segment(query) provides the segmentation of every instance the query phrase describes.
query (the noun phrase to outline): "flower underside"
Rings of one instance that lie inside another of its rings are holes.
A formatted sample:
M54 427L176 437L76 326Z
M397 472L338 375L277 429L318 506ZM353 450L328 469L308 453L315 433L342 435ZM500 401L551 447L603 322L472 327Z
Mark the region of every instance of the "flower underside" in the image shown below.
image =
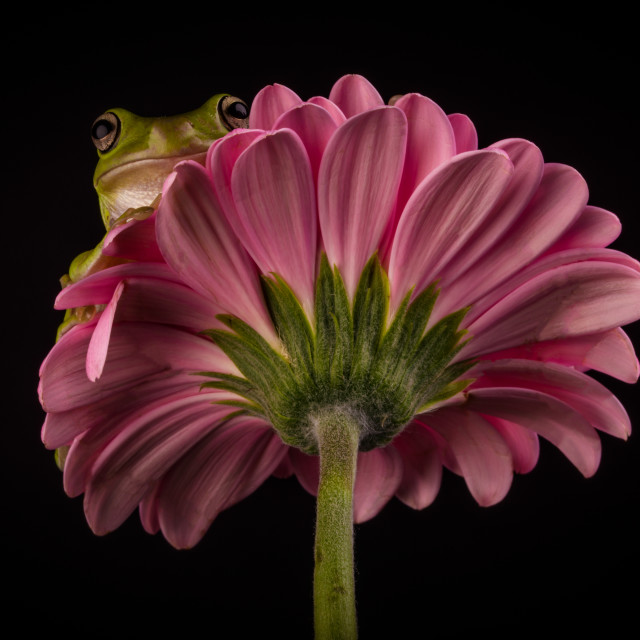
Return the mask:
M336 266L332 271L325 254L322 258L315 289L314 330L300 303L286 282L276 274L263 278L263 286L270 313L285 352L278 352L252 328L234 316L217 316L231 331L215 329L205 331L235 364L244 377L212 371L200 373L213 379L201 387L229 390L246 400L221 401L239 407L239 412L260 416L269 421L279 433L283 441L309 454L318 454L318 447L314 427L317 416L332 408L351 414L360 425L360 450L365 451L388 444L416 414L462 391L472 380L459 379L474 363L471 359L449 364L466 342L460 342L466 332L458 328L468 309L461 309L442 319L424 333L439 291L432 284L411 301L412 291L408 292L391 322L387 327L390 292L387 276L375 253L362 271L352 304L349 299L342 277Z

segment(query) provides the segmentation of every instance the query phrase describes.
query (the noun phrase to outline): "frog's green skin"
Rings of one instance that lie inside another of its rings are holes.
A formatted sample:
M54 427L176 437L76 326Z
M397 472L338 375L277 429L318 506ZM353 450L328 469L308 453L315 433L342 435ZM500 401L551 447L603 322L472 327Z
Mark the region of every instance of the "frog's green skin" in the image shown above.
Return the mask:
M102 219L108 232L115 224L151 214L155 208L165 180L178 162L189 159L204 163L207 151L212 142L223 136L232 128L248 126L246 120L232 122L222 114L227 104L237 101L226 94L217 94L197 109L181 115L165 117L141 117L121 108L110 109L94 123L94 142L98 148L98 160L93 181L98 197ZM67 274L61 280L64 287L108 266L121 261L102 255L103 239L94 249L81 254L74 259ZM119 124L114 143L102 152L95 136L96 124L102 119L115 117ZM72 326L89 319L91 310L83 309L68 310L58 332L58 338Z

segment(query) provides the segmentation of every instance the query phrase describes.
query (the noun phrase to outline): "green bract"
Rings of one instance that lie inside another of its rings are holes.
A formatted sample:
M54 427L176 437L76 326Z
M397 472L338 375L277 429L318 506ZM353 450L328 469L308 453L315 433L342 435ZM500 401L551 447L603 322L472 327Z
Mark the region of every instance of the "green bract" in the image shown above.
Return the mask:
M472 380L459 378L475 363L470 360L449 364L464 344L461 339L466 332L458 327L468 309L462 309L446 316L424 333L439 291L432 285L410 301L412 292L407 293L395 316L388 325L389 282L376 254L371 258L362 272L353 302L349 300L340 272L331 268L323 254L316 284L314 329L290 287L277 275L262 278L271 316L286 353L276 351L257 332L236 317L225 315L217 316L231 331L214 329L205 331L236 365L244 377L215 372L201 373L214 379L201 386L231 391L245 399L222 402L239 407L240 412L258 415L271 423L285 442L309 454L318 454L314 425L318 415L335 408L352 415L360 426L360 450L365 451L385 445L417 414L463 390Z

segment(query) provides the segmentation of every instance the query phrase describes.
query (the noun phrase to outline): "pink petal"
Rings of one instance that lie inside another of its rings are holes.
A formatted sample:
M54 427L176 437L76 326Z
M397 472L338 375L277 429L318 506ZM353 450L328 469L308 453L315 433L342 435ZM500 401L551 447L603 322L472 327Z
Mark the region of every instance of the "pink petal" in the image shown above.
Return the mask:
M346 117L339 107L334 103L328 99L322 96L316 96L309 99L307 102L313 104L317 105L325 109L331 116L338 127L346 120Z
M201 396L190 396L154 408L128 423L101 452L92 467L84 501L87 520L95 534L102 535L120 526L131 513L157 480L208 432L215 428L234 408L212 405Z
M319 481L319 457L308 455L293 447L289 453L295 475L303 488L312 495L317 496Z
M602 372L628 383L635 383L640 376L640 366L631 341L621 328L616 328L604 332L533 343L484 355L483 360L497 360L513 358L520 358L545 362L554 362L584 371L592 369Z
M628 415L617 398L600 383L581 372L553 363L542 363L529 360L503 360L494 362L481 362L472 369L468 375L477 379L469 389L475 389L489 387L510 387L527 388L553 396L571 407L580 414L595 428L618 438L626 439L631 432L631 426Z
M393 446L358 453L356 481L354 488L354 522L360 523L375 517L397 491L403 477L403 465L401 456Z
M618 237L621 231L621 225L619 219L612 213L598 207L586 206L580 215L548 251L549 253L576 248L599 248L606 247Z
M564 165L546 164L539 187L529 204L506 231L490 247L485 245L485 252L467 272L443 291L438 303L438 318L460 307L469 305L544 252L578 217L586 204L588 193L585 181L573 168Z
M142 525L146 532L153 535L157 533L160 529L157 506L157 496L161 483L162 482L157 482L153 488L147 493L139 505L139 514Z
M506 443L492 425L479 415L463 408L447 408L435 412L421 415L419 419L442 436L446 441L472 495L480 506L489 506L500 502L506 495L511 485L513 466L511 454Z
M491 211L462 248L454 255L441 272L439 283L444 289L445 296L449 286L498 240L528 203L538 187L543 173L543 159L540 150L530 142L518 139L508 139L495 144L491 148L499 149L507 153L514 167L513 177ZM444 315L452 309L448 309Z
M535 277L505 297L467 327L473 338L456 357L461 359L536 342L605 331L637 320L640 316L640 278L637 272L620 265L603 262L585 262L562 266Z
M281 116L277 121L275 127L279 129L287 128L293 130L303 143L308 155L314 181L317 185L318 172L321 160L328 142L338 126L328 111L319 106L306 103L290 110Z
M302 102L298 95L290 89L280 84L275 84L266 86L257 94L252 103L249 118L249 124L251 129L260 129L267 130L272 129L275 122L286 111Z
M540 446L537 434L513 422L492 416L483 415L483 418L492 425L500 435L507 445L511 453L514 471L522 474L529 473L536 466L539 456Z
M158 511L161 528L168 541L176 548L190 548L199 541L220 511L233 505L257 489L277 467L288 449L272 429L258 419L244 418L235 423L222 425L210 433L178 462L166 476L158 497Z
M429 176L416 190L402 213L393 243L388 270L392 294L392 312L412 286L419 292L434 280L441 265L445 263L483 221L509 182L513 169L507 154L496 150L484 150L457 156Z
M125 224L116 226L107 233L103 245L102 253L106 255L137 260L143 262L163 262L164 260L157 244L155 230L155 214L143 220L135 219Z
M405 428L394 440L392 444L398 451L402 459L403 469L403 474L401 482L396 492L396 496L403 502L414 509L422 509L430 505L434 500L440 488L442 473L442 462L440 452L441 445L435 435L421 424L414 422Z
M317 239L317 223L313 177L308 157L300 138L290 130L279 130L257 139L238 159L232 174L232 191L237 210L238 220L236 231L242 243L263 273L275 272L289 284L309 313L313 312Z
M339 128L329 142L321 164L318 183L318 209L321 232L329 263L340 268L349 295L353 295L361 272L368 260L377 249L393 210L403 165L406 137L406 120L404 114L396 107L384 107L369 111L352 118Z
M380 95L370 82L360 75L353 74L344 76L335 83L329 95L329 99L338 106L347 118L351 117L368 110L383 106L384 102Z
M294 474L294 470L293 465L289 455L285 455L278 466L273 472L272 476L282 479L287 478Z
M448 116L454 134L456 146L456 154L464 153L464 152L477 150L478 146L478 139L476 129L469 117L463 114L456 113Z
M518 388L487 388L474 390L469 393L468 408L473 411L509 420L533 431L544 437L560 449L565 456L574 464L585 477L589 477L595 473L600 462L601 444L597 433L582 416L566 404L547 394L528 389Z
M185 162L177 165L172 175L168 178L156 223L159 245L167 261L189 286L216 303L227 312L237 316L275 343L277 339L263 299L255 267L231 229L222 213L210 179L205 169L195 162Z

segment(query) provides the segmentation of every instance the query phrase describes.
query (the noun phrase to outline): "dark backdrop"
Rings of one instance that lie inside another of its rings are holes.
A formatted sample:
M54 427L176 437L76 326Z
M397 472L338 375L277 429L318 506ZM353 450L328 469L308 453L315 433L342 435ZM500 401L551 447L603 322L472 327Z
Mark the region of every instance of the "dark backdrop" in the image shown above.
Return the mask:
M98 539L85 524L81 500L64 496L60 472L38 438L44 416L36 397L37 369L53 342L61 314L51 307L71 257L97 243L103 232L91 179L96 157L88 135L92 120L106 109L121 105L141 115L174 114L195 108L216 92L227 91L250 100L263 85L279 81L303 96L327 95L335 79L351 71L365 75L386 99L395 93L422 92L449 112L466 112L477 126L481 147L506 137L526 137L540 146L547 161L569 163L581 172L590 186L590 202L618 213L625 228L615 247L639 257L636 55L623 23L599 18L588 25L553 23L545 18L512 14L463 26L464 15L404 25L369 22L282 23L249 21L230 16L226 23L192 15L189 28L166 29L185 18L167 14L163 31L146 19L125 28L106 6L102 17L80 29L71 13L36 25L27 21L7 27L3 57L5 94L3 190L5 285L4 371L3 544L8 612L26 632L63 629L68 637L120 638L128 635L231 638L311 638L314 502L295 480L272 479L246 500L222 514L196 549L176 552L161 537L145 534L135 514L118 531ZM637 433L626 443L603 435L603 460L597 475L586 481L556 449L543 443L539 464L531 474L516 477L505 501L486 510L475 505L462 480L446 471L441 492L433 506L417 513L394 499L374 520L356 527L357 592L361 638L467 638L487 629L497 638L606 629L610 638L635 619L639 554L637 515L640 446ZM637 431L640 427L636 388L605 379L628 408ZM638 345L638 325L628 328Z

